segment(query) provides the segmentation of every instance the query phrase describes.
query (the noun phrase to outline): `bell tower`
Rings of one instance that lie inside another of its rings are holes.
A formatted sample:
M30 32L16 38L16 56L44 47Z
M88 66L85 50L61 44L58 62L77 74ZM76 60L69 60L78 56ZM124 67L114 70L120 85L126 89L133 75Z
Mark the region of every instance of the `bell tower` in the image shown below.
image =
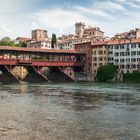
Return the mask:
M75 35L82 37L84 33L85 25L85 23L79 22L78 21L75 25Z

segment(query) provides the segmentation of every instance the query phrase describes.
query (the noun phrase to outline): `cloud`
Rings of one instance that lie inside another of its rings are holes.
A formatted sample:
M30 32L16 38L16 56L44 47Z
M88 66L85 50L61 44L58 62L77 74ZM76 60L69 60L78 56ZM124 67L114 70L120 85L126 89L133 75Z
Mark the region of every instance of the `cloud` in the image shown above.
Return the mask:
M57 8L55 9L41 10L35 13L33 13L33 16L35 20L39 23L43 24L47 24L45 25L48 26L52 28L63 28L63 29L68 27L72 25L75 21L84 20L86 19L81 15L77 13L74 11L62 9Z
M37 23L34 21L32 21L32 26L33 28L37 28Z
M6 27L2 25L0 25L0 35L6 35L11 32L10 31L7 27Z
M127 6L128 5L133 8L136 8L140 9L140 0L138 4L138 1L137 3L133 2L127 2Z
M115 0L115 2L120 3L124 3L128 1L126 0Z
M96 8L91 9L93 8L79 7L74 7L82 14L86 13L87 14L92 14L93 16L102 17L109 19L114 19L113 16L101 10L95 9Z
M99 1L96 3L95 4L96 9L99 9L103 11L107 10L108 11L127 11L125 7L120 3L111 1L112 0L108 0L104 1ZM122 1L118 0L121 2L125 1L123 0L124 1L120 0Z
M68 32L73 31L75 22L82 21L93 25L93 24L97 26L103 26L103 25L102 21L111 22L116 20L116 18L110 12L114 11L114 12L118 11L122 12L127 11L122 4L110 1L95 1L89 6L72 6L66 9L67 8L61 7L57 8L55 7L46 9L42 9L35 12L31 14L31 16L33 19L35 21L43 27L46 27L55 31L59 34L61 33L60 30L61 30L64 32Z
M13 13L18 12L22 9L25 8L24 5L24 0L3 0L0 5L0 13L3 14L9 14Z
M38 28L46 29L50 32L61 34L66 33L74 33L74 26L75 22L82 21L92 26L96 25L100 27L104 31L108 34L111 35L117 32L122 31L125 27L130 28L139 27L140 18L140 14L139 10L140 6L140 0L92 0L82 1L76 0L74 3L74 0L69 0L69 3L65 0L58 0L55 4L55 0L29 0L31 1L25 0L4 0L0 6L0 38L4 35L8 35L13 37L30 35L31 30Z

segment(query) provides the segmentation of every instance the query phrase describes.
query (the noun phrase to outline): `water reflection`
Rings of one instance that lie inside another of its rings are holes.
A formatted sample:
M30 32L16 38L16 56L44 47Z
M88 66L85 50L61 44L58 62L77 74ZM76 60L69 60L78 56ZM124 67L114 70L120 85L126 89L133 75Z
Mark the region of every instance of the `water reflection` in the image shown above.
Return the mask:
M125 84L111 84L89 83L80 83L58 84L28 84L24 84L0 85L0 109L1 115L0 120L0 138L8 140L14 139L19 140L49 140L53 139L62 140L62 139L69 140L79 140L83 139L92 140L105 140L103 139L112 140L123 140L140 139L140 103L140 86L136 84L135 85ZM6 130L2 132L1 130Z

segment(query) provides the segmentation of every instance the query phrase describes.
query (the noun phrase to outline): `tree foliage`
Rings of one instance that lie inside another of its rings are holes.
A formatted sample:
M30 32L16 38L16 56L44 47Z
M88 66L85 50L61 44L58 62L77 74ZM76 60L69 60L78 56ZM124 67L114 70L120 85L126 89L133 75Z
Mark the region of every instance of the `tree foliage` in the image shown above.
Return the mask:
M54 44L55 45L57 41L56 34L52 34L51 47L52 48L54 48Z
M20 42L18 46L21 47L27 47L27 43L23 42Z
M109 65L102 66L98 69L97 74L97 81L101 82L105 82L114 78L117 68L117 66L109 64Z
M127 82L140 82L140 72L139 71L135 71L132 73L125 73L124 76L124 81Z
M7 37L4 37L0 40L3 41L7 42L11 41L10 37L6 36Z
M15 43L15 41L10 39L10 37L3 37L0 41L0 46L14 46L23 47L27 47L27 43L25 42L21 42L18 44Z
M0 45L3 46L15 46L15 42L13 41L0 41Z

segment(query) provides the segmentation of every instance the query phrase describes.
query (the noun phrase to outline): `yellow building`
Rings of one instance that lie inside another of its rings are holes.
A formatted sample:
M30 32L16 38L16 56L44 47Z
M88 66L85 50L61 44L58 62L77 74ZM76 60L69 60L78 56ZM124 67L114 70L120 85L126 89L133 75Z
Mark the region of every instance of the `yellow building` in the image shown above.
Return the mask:
M92 46L91 44L92 58L92 73L94 80L96 77L96 75L99 67L103 65L107 65L108 63L108 48L106 46L106 42L104 41L96 41Z

